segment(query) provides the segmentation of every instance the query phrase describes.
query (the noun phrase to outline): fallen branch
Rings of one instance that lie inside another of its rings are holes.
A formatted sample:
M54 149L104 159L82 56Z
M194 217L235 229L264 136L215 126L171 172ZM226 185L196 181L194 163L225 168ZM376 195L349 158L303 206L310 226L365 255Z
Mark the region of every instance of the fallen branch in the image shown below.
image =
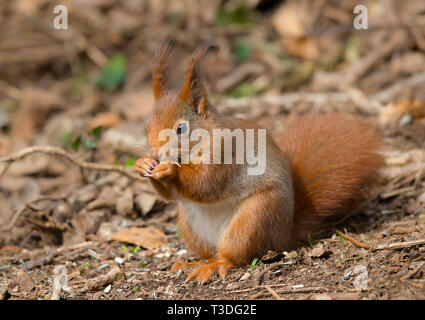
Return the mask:
M305 287L307 288L287 289L279 290L279 293L282 294L301 293L318 292L328 292L329 290L325 287ZM231 291L231 293L239 293L246 292L261 288L263 289L267 289L267 287L267 286L255 286L257 287L252 287L245 289ZM287 286L287 284L272 284L268 286L268 287L278 288Z
M257 293L253 295L252 295L247 299L249 300L254 300L260 298L264 293L264 291L261 291Z
M359 61L351 66L351 67L344 71L344 76L343 80L339 83L339 87L342 88L346 87L356 82L372 68L378 63L384 59L388 56L404 42L406 41L406 32L402 31L393 34L388 41L379 44L364 57Z
M282 299L276 291L269 286L266 286L266 288L272 295L276 300L282 300Z
M59 265L54 268L55 279L54 277L52 292L50 300L59 300L63 288L65 291L70 289L67 286L67 269L65 265Z
M121 274L121 270L118 266L114 266L108 273L104 275L99 276L93 279L90 279L87 284L87 288L91 291L96 290L100 288L110 284L114 282L117 277L117 276Z
M407 87L411 87L423 85L425 82L425 72L421 72L423 73L418 73L413 75L408 78L402 80L395 83L383 90L373 95L372 99L379 101L383 103L389 102L393 100Z
M121 174L133 180L146 181L138 175L129 171L122 166L109 165L105 164L99 164L88 162L82 161L76 158L64 150L63 149L51 146L32 146L21 150L8 156L0 158L0 163L5 163L6 167L1 170L0 177L6 171L12 162L19 160L31 154L36 153L41 153L54 156L58 156L66 159L73 164L78 166L83 169L99 171L116 172Z
M352 237L346 234L344 234L340 231L336 231L338 235L339 235L345 239L360 247L367 249L371 249L373 247L369 244L365 243L363 243Z
M405 242L394 243L376 246L377 247L372 247L372 250L393 250L407 248L413 246L420 245L424 245L425 243L425 239L418 239L420 240L416 240Z

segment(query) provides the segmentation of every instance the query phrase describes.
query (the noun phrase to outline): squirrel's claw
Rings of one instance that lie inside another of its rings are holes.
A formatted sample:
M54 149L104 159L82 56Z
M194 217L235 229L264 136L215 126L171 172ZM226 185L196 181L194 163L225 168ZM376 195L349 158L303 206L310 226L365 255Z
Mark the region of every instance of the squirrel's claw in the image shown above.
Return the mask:
M156 166L155 167L152 172L152 178L156 180L172 180L176 175L177 171L174 164L172 163L167 162L165 163L160 163Z
M209 282L212 276L216 273L224 280L226 275L227 275L228 271L233 265L228 261L220 259L211 259L210 262L203 265L197 268L191 272L185 282L188 282L196 278L198 282L198 284L202 285Z

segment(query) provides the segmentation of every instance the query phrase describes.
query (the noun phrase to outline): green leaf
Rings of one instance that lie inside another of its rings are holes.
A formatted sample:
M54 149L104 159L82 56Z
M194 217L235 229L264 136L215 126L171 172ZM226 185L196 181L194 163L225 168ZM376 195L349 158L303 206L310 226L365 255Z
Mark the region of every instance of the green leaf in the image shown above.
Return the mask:
M80 135L73 141L71 146L74 151L78 151L79 148L82 140Z
M254 89L251 83L245 82L243 83L242 83L231 92L231 96L234 97L238 98L251 96L255 90Z
M129 250L128 247L127 247L123 245L120 247L126 252L130 251Z
M347 241L341 234L339 231L336 231L336 233L343 243L346 243Z
M125 167L132 167L134 166L137 159L138 158L133 157L129 157L126 162L125 165Z
M97 145L97 142L96 141L87 139L88 140L84 140L84 144L85 148L89 150L92 149L96 149Z
M125 81L127 72L126 61L125 57L121 55L116 55L111 58L108 63L103 70L100 76L96 81L96 85L104 89L113 90L119 87Z
M236 43L235 51L235 55L236 59L240 62L242 62L246 60L251 56L253 49L251 45L248 42L241 40Z
M346 46L344 56L345 60L351 63L354 63L361 59L361 54L365 45L364 40L361 36L357 35L354 35L350 37Z
M313 246L312 237L310 233L308 233L307 236L308 246L309 244L310 248L311 248L315 247Z
M137 254L139 252L140 248L140 246L138 245L133 249L133 253Z
M93 128L89 134L90 135L96 137L96 138L100 137L102 130L102 126L98 126L94 128Z
M254 258L251 264L250 271L251 269L251 273L252 273L259 259L258 258Z
M72 132L67 132L69 133L64 133L61 137L62 147L63 149L67 149L70 146L72 139L74 133Z
M237 24L247 26L252 25L253 21L253 9L245 4L241 4L232 10L221 7L217 10L216 19L216 23L221 26L224 26L230 24Z
M180 230L179 224L177 222L176 227L176 233L179 239L182 240L183 238L183 237Z

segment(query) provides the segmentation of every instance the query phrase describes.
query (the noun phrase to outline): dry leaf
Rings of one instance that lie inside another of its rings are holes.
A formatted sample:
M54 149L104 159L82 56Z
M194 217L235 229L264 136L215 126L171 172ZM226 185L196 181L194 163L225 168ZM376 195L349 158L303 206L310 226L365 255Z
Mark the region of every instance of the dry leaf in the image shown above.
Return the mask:
M135 201L136 206L139 208L142 213L143 216L146 216L153 208L155 204L158 199L157 196L147 193L143 193L136 196Z
M282 43L283 43L286 49L290 54L309 60L317 60L320 56L320 51L316 40L310 37L304 37L297 39L282 39Z
M162 245L167 243L167 238L165 234L161 231L155 228L150 227L146 228L138 228L134 227L129 230L120 230L115 234L111 236L111 240L115 240L135 244L147 249L152 250L161 246Z
M388 103L379 116L379 121L383 124L387 124L391 122L395 122L401 119L405 115L410 115L414 119L419 119L425 117L425 105L422 101L418 100L404 100L396 103L396 104L392 103Z
M305 13L296 3L292 2L283 5L278 9L272 17L272 23L277 32L282 36L285 37L297 38L305 35L305 31L304 22L306 18Z
M154 98L151 89L143 89L139 92L127 92L117 97L113 103L111 109L122 114L123 114L126 119L132 121L140 121L148 116L151 112L154 105Z
M29 294L34 287L34 284L29 275L21 269L17 271L17 277L9 283L8 288L8 292L12 294Z
M90 121L89 125L90 129L92 129L100 126L103 128L108 128L113 127L120 123L121 122L121 118L120 117L117 113L113 112L104 112L98 114Z
M34 138L37 127L42 124L49 112L55 108L60 107L63 103L63 102L59 95L50 91L31 88L24 89L22 99L18 110L12 118L11 129L11 136L24 141L30 141Z
M315 247L311 252L309 256L313 258L323 258L327 257L332 254L332 252L328 250L326 250L322 247L321 246L319 247Z

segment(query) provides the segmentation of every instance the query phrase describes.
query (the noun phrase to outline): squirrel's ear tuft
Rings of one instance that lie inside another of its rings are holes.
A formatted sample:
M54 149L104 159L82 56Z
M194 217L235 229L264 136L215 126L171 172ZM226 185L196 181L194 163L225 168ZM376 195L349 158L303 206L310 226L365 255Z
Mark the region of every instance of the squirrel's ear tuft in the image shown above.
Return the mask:
M206 97L206 93L204 88L199 78L197 70L197 66L199 61L203 55L209 48L208 46L198 46L195 50L188 64L185 74L184 82L181 89L180 94L180 98L185 102L189 104L193 104L195 111L199 114L206 114L207 110L208 104Z
M168 41L162 45L156 52L154 59L154 63L152 72L153 80L153 93L156 100L160 98L165 94L166 90L165 84L166 78L165 70L169 62L171 57L172 47L172 41Z

